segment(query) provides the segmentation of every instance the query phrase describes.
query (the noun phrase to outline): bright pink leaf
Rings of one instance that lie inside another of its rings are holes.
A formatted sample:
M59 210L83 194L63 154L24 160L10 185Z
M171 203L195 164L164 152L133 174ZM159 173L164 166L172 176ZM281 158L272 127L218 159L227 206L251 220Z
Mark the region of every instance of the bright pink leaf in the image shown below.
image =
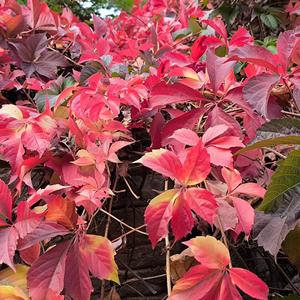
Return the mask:
M255 299L264 300L268 299L268 286L258 277L253 273L247 270L239 268L231 268L229 272L231 278L235 285L237 285L241 290Z

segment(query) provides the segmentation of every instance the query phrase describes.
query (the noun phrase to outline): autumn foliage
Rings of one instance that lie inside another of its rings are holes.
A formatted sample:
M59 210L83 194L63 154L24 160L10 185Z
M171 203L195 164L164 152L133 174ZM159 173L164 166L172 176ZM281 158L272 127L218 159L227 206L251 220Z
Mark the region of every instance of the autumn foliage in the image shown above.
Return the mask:
M290 29L280 32L275 51L260 45L244 26L230 33L219 16L210 16L211 5L199 5L193 0L168 1L150 0L143 4L136 0L131 14L124 12L114 19L93 16L92 26L82 22L66 7L61 14L49 10L47 4L34 0L28 0L26 7L13 0L2 0L0 6L0 157L1 161L0 206L0 299L56 300L61 299L89 300L93 291L92 277L119 283L118 268L115 259L118 243L109 241L109 223L104 237L91 228L96 215L112 218L111 206L116 190L116 177L130 177L130 167L143 168L160 175L165 188L149 201L145 214L145 231L128 226L124 235L146 233L154 249L161 240L166 240L166 253L180 240L186 248L182 256L194 257L196 262L173 286L167 298L171 300L220 300L243 299L245 294L255 299L268 299L268 285L254 273L235 264L229 253L236 242L252 241L276 258L281 248L290 256L294 249L289 242L299 225L300 206L295 189L300 181L300 150L293 151L277 170L267 167L266 154L278 155L275 160L284 158L294 147L270 149L274 146L299 144L300 126L297 119L283 118L283 114L299 117L300 99L300 32L291 22ZM298 4L291 1L286 11L288 18L296 14ZM143 132L145 140L134 137L137 129ZM285 184L283 176L290 172L294 175ZM281 183L294 192L289 194L279 187ZM299 258L292 256L291 262L299 266ZM36 180L40 170L44 170L41 180ZM125 153L133 153L127 159Z

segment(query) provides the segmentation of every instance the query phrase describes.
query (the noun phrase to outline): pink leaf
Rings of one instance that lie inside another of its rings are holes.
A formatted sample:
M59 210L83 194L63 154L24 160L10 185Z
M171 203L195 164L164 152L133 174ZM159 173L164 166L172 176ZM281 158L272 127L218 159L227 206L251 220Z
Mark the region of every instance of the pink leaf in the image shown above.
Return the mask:
M55 223L49 222L41 222L33 231L26 235L24 239L19 240L18 249L18 250L22 250L32 246L37 243L41 241L49 239L56 236L69 234L71 232L61 225Z
M248 239L248 235L249 236L253 226L254 222L255 215L254 210L250 204L246 201L242 199L234 197L230 197L232 200L237 213L238 219L238 223L236 229L235 227L235 232L238 236L243 231Z
M14 227L8 227L10 228L1 229L0 232L0 243L1 247L0 252L0 266L3 262L4 263L10 267L15 271L15 269L13 259L15 252L17 244L18 236L18 234Z
M267 300L268 298L268 286L258 277L253 273L247 270L239 268L231 268L229 272L231 278L235 285L236 285L244 292L252 297L256 299L263 300Z
M11 220L12 214L12 199L10 191L8 188L8 187L0 178L0 216L2 216Z

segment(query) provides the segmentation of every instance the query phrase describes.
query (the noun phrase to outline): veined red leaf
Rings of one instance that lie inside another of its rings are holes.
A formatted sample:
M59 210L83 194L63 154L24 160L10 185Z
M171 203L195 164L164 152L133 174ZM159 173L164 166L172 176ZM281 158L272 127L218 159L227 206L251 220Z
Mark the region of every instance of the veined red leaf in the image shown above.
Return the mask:
M183 84L177 83L173 84L169 84L162 82L153 87L151 91L150 98L149 103L150 101L150 107L153 108L159 106L164 106L168 104L175 103L181 103L189 101L198 101L205 100L201 93Z
M169 141L169 139L174 132L179 129L185 128L186 129L194 129L194 128L197 123L199 119L205 112L205 110L203 109L196 108L177 117L176 117L168 122L162 129L161 127L162 146L165 146Z
M176 240L178 240L183 237L190 233L194 225L194 219L186 198L186 194L181 192L174 202L171 223L172 230L174 234Z
M203 181L207 177L211 170L209 154L208 154L201 141L200 140L197 144L189 149L182 167L181 176L181 182L187 185L194 185L199 183Z
M251 272L247 270L239 268L232 268L229 270L230 276L231 278L235 285L236 285L244 292L252 297L256 299L264 300L268 299L268 287L258 276Z
M168 150L164 149L159 149L157 150L153 150L152 152L146 153L143 157L136 161L136 163L140 163L149 168L167 177L169 177L173 179L177 179L180 175L182 167L182 165L180 161L176 155L172 152Z
M42 255L31 267L28 273L28 281L29 293L32 299L33 300L53 300L52 295L59 295L62 291L64 287L64 277L66 262L67 254L71 244L71 241L65 241L55 246ZM74 274L76 274L77 269L76 272L74 268Z
M233 61L228 61L228 59L224 57L219 57L215 55L215 50L213 49L208 49L206 53L206 57L207 69L213 91L216 94L225 79L233 69L235 62Z
M210 224L212 225L214 222L215 217L217 213L217 210L218 206L216 200L212 194L208 191L204 189L198 188L188 188L184 193L189 206L195 213Z
M207 237L200 236L202 237L197 237L190 240L184 243L190 248L196 260L200 262L204 266L210 269L218 269L222 270L228 265L230 261L230 257L229 252L225 245L212 236L205 236Z
M145 220L147 227L147 231L149 235L149 238L151 242L153 247L163 238L168 234L168 225L172 217L173 207L173 203L177 196L179 192L176 188L171 190L168 190L162 193L153 199L151 201L147 207L145 213Z
M168 300L180 300L203 299L216 299L210 297L210 292L215 292L219 285L220 281L222 278L222 271L214 269L210 269L202 265L198 265L191 268L182 278L178 280L173 288L171 295L168 298Z
M86 261L86 257L81 253L78 242L75 242L69 249L67 258L65 271L64 282L65 295L70 297L74 300L90 299L90 295L93 289L89 276L88 265Z
M4 263L9 266L9 267L15 271L15 267L14 264L13 259L15 252L17 246L18 234L15 228L13 227L7 227L9 228L1 229L0 232L0 243L1 247L0 252L0 264Z
M40 223L41 216L38 215L33 212L26 201L20 202L17 208L17 219L14 225L18 233L20 238L24 238L27 234L31 233Z
M235 49L231 51L229 55L230 59L229 60L243 61L246 62L253 63L267 68L275 73L277 73L277 65L273 55L269 50L260 46L249 45L245 45L244 47L235 48Z
M50 222L41 222L33 231L26 235L24 239L19 240L18 246L18 250L22 250L32 246L37 243L44 240L49 239L56 236L69 234L71 232L68 230L63 226L56 223Z
M274 86L278 81L279 76L266 73L262 73L260 74L249 79L249 80L246 84L243 89L243 93L246 100L251 106L254 109L260 114L268 118L269 114L268 107L269 99L271 91Z
M0 217L3 217L8 219L11 220L12 214L12 199L10 191L8 188L8 187L0 178Z
M40 243L37 243L30 247L23 250L20 250L19 252L22 259L26 264L31 265L39 258L40 254L41 246L40 248Z
M111 243L107 238L100 236L95 235L85 234L81 242L80 246L80 250L84 257L89 270L95 276L101 279L113 280L117 283L119 283L117 266L114 259L115 252Z

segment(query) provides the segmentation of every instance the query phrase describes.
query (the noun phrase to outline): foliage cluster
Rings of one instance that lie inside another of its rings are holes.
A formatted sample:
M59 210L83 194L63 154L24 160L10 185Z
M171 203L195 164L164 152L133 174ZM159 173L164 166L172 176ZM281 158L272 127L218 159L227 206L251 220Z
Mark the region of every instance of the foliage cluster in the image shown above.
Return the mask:
M147 234L154 249L162 239L166 245L166 274L169 300L208 299L225 300L240 299L246 294L255 299L268 299L269 287L253 272L235 265L230 255L231 245L250 240L275 257L283 250L295 266L300 266L299 244L300 192L300 152L292 145L299 145L300 69L300 33L297 27L281 32L271 49L259 42L242 26L230 35L220 16L210 17L210 4L201 5L193 0L150 0L145 3L135 1L131 13L122 12L117 18L104 20L94 14L92 27L82 22L66 7L59 13L50 10L47 4L31 0L24 6L13 0L3 0L0 7L0 86L2 105L0 112L0 154L2 171L0 185L0 262L3 268L0 272L0 298L43 300L71 299L78 300L90 299L93 288L90 276L119 283L117 264L113 258L123 237L130 234ZM123 178L132 194L136 197L127 180L131 169L144 167L161 174L166 188L150 201L145 213L145 226L134 228L112 215L111 209L116 189L116 178ZM177 259L194 256L195 264L171 288L169 255L173 244L182 240L186 248ZM91 225L97 214L119 221L128 231L113 243L109 239L109 220L104 237L93 231ZM286 8L286 16L294 20L299 11L300 3L291 1ZM134 135L138 129L144 133L140 141ZM186 240L194 228L198 235Z

